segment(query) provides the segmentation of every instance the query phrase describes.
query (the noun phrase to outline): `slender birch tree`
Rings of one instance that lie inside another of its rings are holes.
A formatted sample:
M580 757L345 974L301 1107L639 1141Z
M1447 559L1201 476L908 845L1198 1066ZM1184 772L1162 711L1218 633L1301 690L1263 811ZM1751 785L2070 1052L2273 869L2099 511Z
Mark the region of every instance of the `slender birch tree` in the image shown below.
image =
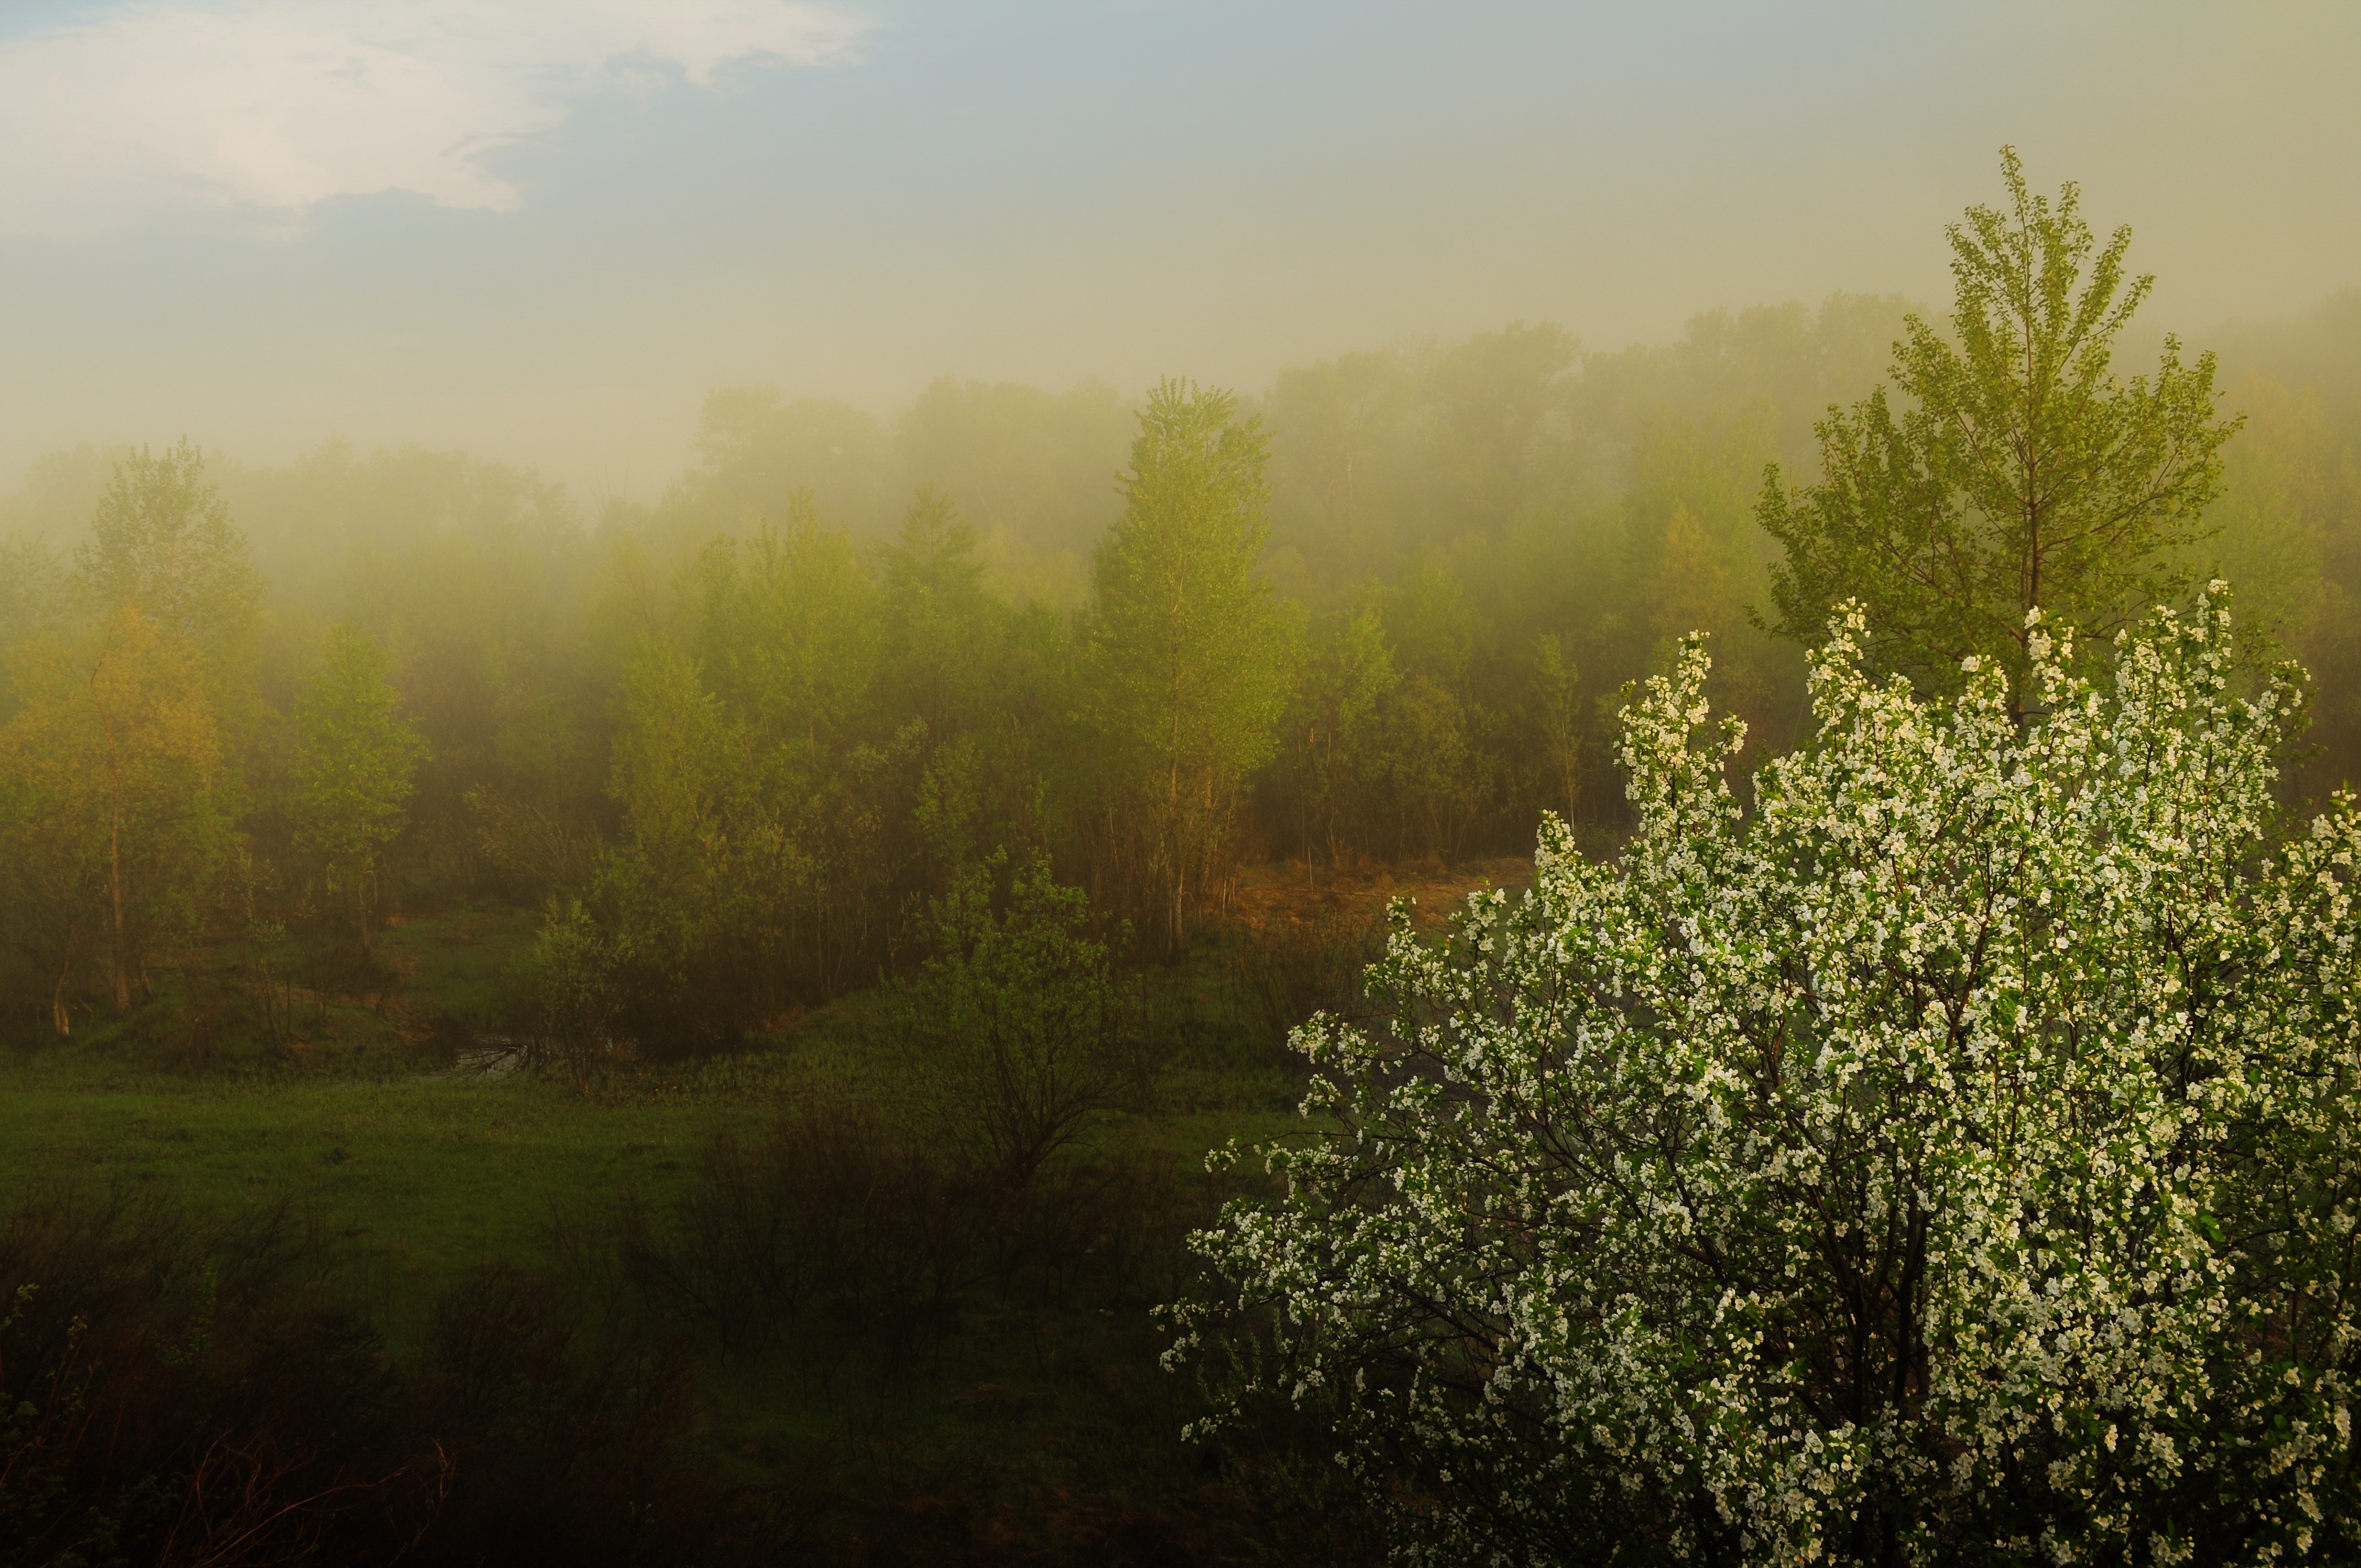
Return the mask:
M1202 899L1224 846L1235 794L1277 747L1276 726L1291 692L1295 641L1257 565L1267 533L1268 442L1257 419L1239 420L1234 394L1168 379L1150 395L1121 486L1126 508L1096 556L1096 606L1090 631L1095 721L1115 755L1124 799L1146 844L1157 935L1175 951L1186 940L1192 899Z

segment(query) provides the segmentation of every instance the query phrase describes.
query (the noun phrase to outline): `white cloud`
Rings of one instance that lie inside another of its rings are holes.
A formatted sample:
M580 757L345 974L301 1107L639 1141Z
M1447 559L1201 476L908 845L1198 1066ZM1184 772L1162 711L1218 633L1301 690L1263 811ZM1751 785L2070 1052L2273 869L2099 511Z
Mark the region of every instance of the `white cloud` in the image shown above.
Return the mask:
M820 65L850 60L865 25L833 10L774 0L148 0L82 21L0 41L0 232L73 240L118 232L157 214L209 210L249 211L283 220L328 197L404 190L452 207L510 209L521 193L486 165L488 152L558 126L584 96L626 88L653 63L707 87L732 62Z

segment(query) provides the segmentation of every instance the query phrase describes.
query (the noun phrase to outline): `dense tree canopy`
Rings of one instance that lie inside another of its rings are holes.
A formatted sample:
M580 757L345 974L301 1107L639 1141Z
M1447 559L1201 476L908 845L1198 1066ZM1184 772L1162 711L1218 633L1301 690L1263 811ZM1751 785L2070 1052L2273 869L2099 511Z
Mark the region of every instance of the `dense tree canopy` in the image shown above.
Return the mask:
M555 484L460 454L324 447L280 467L249 467L193 449L52 453L0 505L0 725L51 699L126 602L199 685L215 740L207 806L153 843L171 869L151 942L127 894L125 949L170 966L272 929L313 955L356 944L355 872L331 870L305 804L304 699L339 623L384 651L383 680L423 743L395 832L374 850L372 919L462 903L579 909L599 932L622 1034L712 1044L912 962L928 904L996 850L1049 862L1132 932L1133 958L1194 941L1246 863L1293 857L1309 894L1361 866L1523 852L1545 807L1597 851L1630 829L1609 720L1622 683L1666 666L1689 631L1713 635L1712 696L1750 725L1746 766L1793 743L1804 711L1804 649L1764 625L1817 633L1829 595L1867 600L1882 661L1945 685L1961 627L2022 646L2007 431L2039 435L2037 522L2044 607L2098 629L2193 573L2238 581L2252 621L2321 673L2314 726L2287 787L2316 798L2361 767L2361 313L2334 303L2302 325L2226 335L2219 410L2203 356L2119 382L2109 355L2141 285L2065 200L2042 202L2012 172L2008 200L1961 225L1959 321L1911 325L1904 301L1860 296L1698 316L1675 343L1598 353L1546 323L1353 355L1282 372L1261 400L1168 386L1137 406L1093 383L1063 392L943 379L892 416L742 389L714 397L686 472L657 499L587 511ZM75 911L92 883L58 833L82 797L49 789L30 729L10 755L11 897L0 901L0 993L16 1025L49 1029L114 993L113 919ZM1936 492L1965 575L1921 584L1907 549L1865 523ZM1829 404L1860 405L1897 336L1885 426L1859 407L1813 433ZM1922 660L1892 633L1949 626ZM1766 463L1795 483L1756 516Z
M65 988L82 942L103 930L112 1000L118 1011L151 991L150 957L198 927L210 868L221 852L224 824L214 797L222 749L193 647L126 603L78 643L51 642L19 650L17 712L5 734L11 776L13 843L28 927L59 978L51 992L51 1020L60 1036L70 1031Z

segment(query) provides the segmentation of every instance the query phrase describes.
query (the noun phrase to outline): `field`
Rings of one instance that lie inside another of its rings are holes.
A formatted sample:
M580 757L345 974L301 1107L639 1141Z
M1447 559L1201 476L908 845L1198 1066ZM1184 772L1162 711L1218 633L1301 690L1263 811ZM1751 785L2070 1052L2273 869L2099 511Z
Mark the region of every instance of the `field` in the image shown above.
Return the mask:
M1283 1455L1252 1477L1224 1455L1180 1443L1192 1386L1160 1370L1151 1307L1178 1288L1190 1263L1181 1240L1227 1190L1202 1168L1208 1147L1285 1132L1302 1078L1279 1039L1286 1021L1348 983L1389 893L1411 891L1430 924L1473 884L1521 880L1522 863L1501 862L1399 883L1382 874L1304 889L1300 868L1246 879L1225 925L1150 983L1162 1062L1151 1100L1103 1113L1019 1204L960 1210L972 1234L945 1238L919 1211L877 1198L903 1149L923 1148L955 1114L882 1026L874 992L840 998L731 1055L678 1063L608 1060L586 1082L504 1062L485 1043L500 1029L503 968L532 927L523 912L460 909L403 922L383 937L381 960L400 981L361 999L292 993L293 1040L267 1052L229 1025L192 1045L187 994L0 1062L0 1190L28 1196L66 1186L154 1199L196 1217L278 1211L308 1239L311 1273L368 1317L396 1364L424 1354L444 1304L499 1269L522 1269L607 1304L597 1315L653 1321L693 1358L694 1410L668 1441L689 1467L764 1504L767 1519L818 1552L882 1561L995 1553L1085 1559L1145 1542L1182 1561L1225 1559L1250 1543L1305 1552L1304 1528L1358 1552L1366 1521L1336 1522L1339 1499L1294 1497ZM842 1159L859 1160L863 1218L790 1311L702 1311L645 1288L711 1210L717 1177L806 1188L840 1179ZM906 1255L906 1277L876 1274Z

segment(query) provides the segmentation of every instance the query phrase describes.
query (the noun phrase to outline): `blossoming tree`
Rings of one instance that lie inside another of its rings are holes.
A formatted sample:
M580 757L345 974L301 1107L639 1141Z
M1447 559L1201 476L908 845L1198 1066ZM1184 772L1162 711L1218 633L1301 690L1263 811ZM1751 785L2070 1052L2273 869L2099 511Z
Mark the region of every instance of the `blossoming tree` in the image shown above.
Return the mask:
M1530 894L1479 894L1439 948L1414 938L1401 912L1372 981L1380 1020L1313 1019L1294 1038L1319 1067L1301 1135L1263 1149L1284 1196L1234 1203L1197 1242L1217 1282L1175 1308L1174 1363L1195 1357L1219 1398L1201 1437L1275 1398L1333 1424L1339 1461L1394 1498L1407 1552L1434 1562L2256 1562L2348 1557L2361 1547L2361 1503L2348 1409L2356 1356L2351 1287L2361 1172L2356 1122L2359 816L2349 795L2306 826L2279 820L2274 761L2300 716L2300 671L2238 696L2220 584L2184 619L2160 610L2119 640L2103 690L2034 614L2026 718L2015 718L2004 675L1972 658L1960 696L1933 701L1862 671L1863 618L1846 606L1812 664L1816 740L1760 771L1751 812L1724 780L1742 728L1708 722L1700 641L1626 710L1620 748L1639 829L1613 863L1585 861L1559 822L1544 823Z

